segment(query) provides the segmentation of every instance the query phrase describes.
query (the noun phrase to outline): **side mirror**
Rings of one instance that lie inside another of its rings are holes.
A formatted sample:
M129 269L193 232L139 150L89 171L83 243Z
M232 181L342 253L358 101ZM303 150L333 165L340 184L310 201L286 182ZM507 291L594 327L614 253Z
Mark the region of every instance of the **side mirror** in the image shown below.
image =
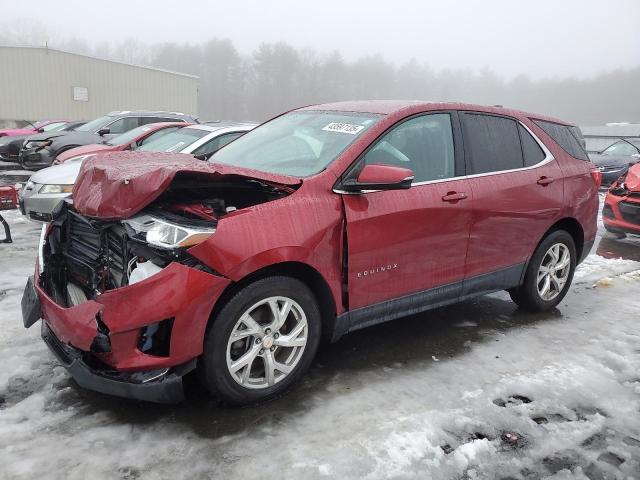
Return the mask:
M41 127L37 129L37 132L40 133L44 133L45 129L44 131L44 128Z
M343 182L341 189L347 192L356 193L368 190L393 190L410 189L415 174L409 169L389 165L375 164L367 164L361 171L357 178Z
M96 133L101 136L102 136L106 135L110 133L110 128L106 127L101 129Z
M194 155L194 159L195 158L199 160L206 161L208 159L208 155L205 153L201 153L203 154Z

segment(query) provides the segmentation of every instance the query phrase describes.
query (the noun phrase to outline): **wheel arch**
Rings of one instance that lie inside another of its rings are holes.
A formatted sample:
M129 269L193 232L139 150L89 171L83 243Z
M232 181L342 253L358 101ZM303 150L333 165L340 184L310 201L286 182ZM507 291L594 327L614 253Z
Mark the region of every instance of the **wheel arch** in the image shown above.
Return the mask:
M547 236L556 231L563 230L570 234L573 238L576 250L576 265L582 257L585 242L584 239L584 230L579 221L572 217L566 217L557 221L549 227L539 240L530 255L526 265L522 272L520 283L522 284L530 261L534 253Z
M306 263L295 261L288 261L269 265L252 272L241 279L229 284L217 300L210 315L207 327L209 329L222 308L236 293L249 284L266 277L281 275L297 279L307 285L317 299L321 315L323 338L331 338L337 315L337 309L334 297L328 283L319 271Z

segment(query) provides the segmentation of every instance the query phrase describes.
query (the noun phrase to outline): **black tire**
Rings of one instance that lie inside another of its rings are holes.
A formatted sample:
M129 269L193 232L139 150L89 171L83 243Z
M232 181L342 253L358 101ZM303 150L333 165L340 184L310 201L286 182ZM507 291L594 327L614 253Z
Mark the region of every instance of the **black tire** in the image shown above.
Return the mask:
M527 267L523 284L519 287L508 290L512 300L523 309L534 312L538 312L547 311L557 306L562 300L570 288L576 266L577 257L575 243L571 235L567 232L563 230L556 230L547 235L538 246L533 255ZM551 247L557 243L561 243L567 246L570 253L570 270L565 284L559 294L554 298L548 301L542 298L538 291L537 280L538 271L547 252Z
M309 367L317 351L321 333L321 316L317 301L311 290L302 282L294 278L282 276L273 276L258 280L248 285L234 295L221 309L206 334L203 354L199 363L198 373L201 383L213 396L228 405L244 405L262 402L281 395L290 387L299 380ZM241 315L254 305L264 299L276 296L285 296L295 301L304 312L307 322L307 342L298 362L292 371L274 385L258 389L248 388L238 383L232 376L227 366L227 347L230 336Z

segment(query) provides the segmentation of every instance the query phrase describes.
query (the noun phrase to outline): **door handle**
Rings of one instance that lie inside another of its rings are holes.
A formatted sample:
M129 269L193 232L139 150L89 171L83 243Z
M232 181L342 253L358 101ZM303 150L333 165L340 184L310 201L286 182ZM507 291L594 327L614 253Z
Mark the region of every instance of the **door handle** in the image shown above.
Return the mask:
M448 193L442 197L442 200L446 202L456 202L460 200L466 199L467 197L466 193L462 192L455 192L453 191Z
M551 177L550 177L543 176L538 179L537 184L542 186L546 186L552 183L553 183L554 179Z

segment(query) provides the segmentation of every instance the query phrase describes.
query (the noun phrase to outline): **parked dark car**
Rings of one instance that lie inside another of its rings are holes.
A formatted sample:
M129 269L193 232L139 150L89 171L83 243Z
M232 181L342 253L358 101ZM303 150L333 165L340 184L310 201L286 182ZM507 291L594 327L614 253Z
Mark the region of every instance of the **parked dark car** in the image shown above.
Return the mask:
M640 139L620 139L598 154L591 154L590 159L598 168L602 175L602 187L608 187L619 178L626 173L630 166L634 165L640 161Z
M19 153L25 141L38 134L34 133L31 133L27 135L20 135L0 138L0 160L4 161L15 162L19 162ZM87 122L58 122L58 124L47 132L70 132L85 124Z
M243 404L274 398L300 379L313 360L322 335L333 341L358 329L499 290L507 290L518 305L533 312L555 308L570 289L575 267L588 255L597 231L599 175L568 123L552 118L500 108L450 103L375 101L315 105L288 112L258 127L217 151L208 163L173 153L119 152L118 163L100 155L85 161L75 184L73 205L64 201L42 239L34 277L28 280L21 306L26 328L42 318L42 337L81 386L106 393L161 402L174 402L183 398L182 377L197 368L200 380L212 394L228 403Z
M59 154L69 149L84 145L101 143L105 140L129 131L142 125L161 122L173 122L198 123L195 117L181 113L157 111L119 111L110 113L89 122L77 128L72 132L62 132L44 133L33 136L22 147L19 154L19 161L23 169L32 170L38 170L50 166Z

